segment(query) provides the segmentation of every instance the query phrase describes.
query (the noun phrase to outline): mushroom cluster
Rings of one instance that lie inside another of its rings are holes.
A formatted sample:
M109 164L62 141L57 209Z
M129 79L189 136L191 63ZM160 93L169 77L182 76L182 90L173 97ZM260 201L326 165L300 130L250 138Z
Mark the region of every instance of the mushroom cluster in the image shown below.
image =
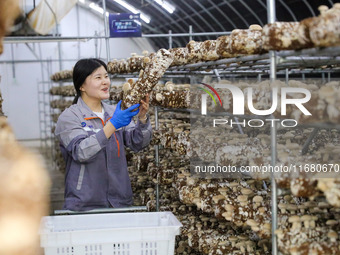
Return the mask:
M162 134L189 131L193 132L198 127L203 127L204 123L197 121L196 126L189 123L189 113L167 112L160 112L158 118L159 128L154 134L152 145L161 145L158 150L159 156L158 164L154 161L155 150L152 146L139 153L127 154L130 164L129 169L136 205L146 205L150 211L156 210L156 183L160 184L159 197L160 210L172 211L183 224L182 233L176 240L176 254L270 254L271 215L270 182L266 179L262 180L258 179L213 178L206 176L195 176L189 173L189 156L193 155L191 148L187 146L187 154L181 154L171 146L172 141L166 138L162 138ZM333 243L329 249L324 246L325 242L337 239L332 231L337 232L336 224L339 220L337 209L328 203L324 196L331 187L336 187L336 183L324 181L328 186L319 186L319 180L304 178L292 179L287 176L278 180L280 187L285 188L278 198L279 218L278 232L279 248L283 254L306 254L313 251L313 247L320 245L323 254L333 254L328 252L337 252ZM311 160L307 157L318 155L319 151L331 145L336 145L339 141L339 134L334 130L319 130L307 150L305 155L301 155L301 148L314 129L298 129L290 130L279 129L277 134L279 162L293 162L299 158ZM202 152L207 153L218 148L213 149L212 144L216 142L223 143L222 137L233 146L241 146L248 141L248 147L261 148L266 153L270 138L266 129L255 131L249 128L243 128L244 134L239 134L236 128L226 128L218 127L203 138L210 141ZM301 244L291 240L293 233L297 236L304 235L314 241ZM155 118L151 109L149 118L155 128ZM322 240L321 233L328 238ZM295 253L308 250L307 253ZM332 154L326 159L333 159ZM190 143L198 142L191 139ZM243 156L249 158L246 152ZM327 157L321 152L321 157Z
M263 42L265 50L291 50L314 47L322 47L337 46L340 44L339 35L340 7L340 3L335 3L331 9L324 5L319 6L320 16L305 19L300 22L277 22L264 26L263 31Z
M76 95L76 91L73 85L66 85L62 86L56 86L51 88L50 90L50 94L53 95L57 95L65 97L71 97Z
M137 55L136 53L132 53L130 58L117 60L117 59L108 62L107 66L108 70L108 73L114 74L121 73L131 73L138 72L142 69L143 69L145 64L150 61L149 57L147 56L149 55L148 51L143 51L142 56Z
M238 227L249 227L261 237L266 239L270 234L270 205L269 200L270 190L263 188L263 181L245 180L209 179L203 179L193 176L188 172L184 172L177 175L176 186L181 202L190 205L195 205L204 212L214 214L217 219L224 219L231 222Z
M319 7L320 15L307 21L307 25L309 29L309 33L311 41L313 42L315 47L320 47L339 46L339 32L340 28L339 24L340 16L340 4L336 2L330 10L328 7L323 5Z
M275 232L278 238L278 243L280 251L284 254L293 254L297 255L312 254L338 254L340 251L338 244L339 220L339 209L333 207L326 202L321 201L317 202L313 201L300 201L300 203L294 206L295 205L290 204L293 197L287 195L280 203L278 206L280 211L279 223L279 227Z
M55 86L50 89L49 92L53 100L50 101L51 113L50 117L53 123L51 129L53 141L52 139L52 149L53 147L52 154L53 164L56 169L65 174L66 164L60 150L60 145L58 139L54 135L55 125L60 115L64 110L72 105L73 99L76 93L73 85L67 85L67 84L63 86Z
M74 70L65 70L58 72L53 74L53 76L52 74L50 78L52 81L56 81L67 80L72 79L73 71Z
M150 104L154 106L158 106L166 108L190 108L190 84L175 84L169 81L164 84L164 86L157 85L154 89L150 94Z
M338 178L321 178L320 180L319 178L317 185L318 189L322 191L325 195L327 200L331 205L339 208L340 206L340 179Z
M168 50L164 49L160 49L155 53L151 53L148 60L140 71L138 80L131 86L123 90L123 100L122 107L127 108L141 101L141 99L144 99L146 95L150 93L157 84L162 77L164 73L169 67L173 60L173 56Z
M64 110L72 105L72 100L60 99L54 99L56 100L52 100L50 103L51 108L60 109L60 111L64 111Z

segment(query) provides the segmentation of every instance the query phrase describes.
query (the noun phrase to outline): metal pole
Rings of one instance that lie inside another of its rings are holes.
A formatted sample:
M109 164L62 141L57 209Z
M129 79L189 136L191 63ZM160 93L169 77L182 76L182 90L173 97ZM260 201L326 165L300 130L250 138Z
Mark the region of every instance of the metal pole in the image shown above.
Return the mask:
M277 255L278 254L277 245L277 239L276 237L275 232L277 228L277 186L274 173L271 173L271 186L272 194L271 192L272 204L272 253L273 255ZM271 165L274 167L276 164L277 152L276 148L277 144L276 138L277 134L276 123L274 122L272 127L271 130Z
M221 80L220 74L219 73L217 69L214 69L213 71L215 74L218 82L222 81Z
M244 134L243 130L240 124L239 123L238 119L235 115L234 119L237 124L238 129L240 133L240 134ZM219 73L217 69L214 69L213 71L215 74L217 78L217 81L220 82L221 80L220 74Z
M173 31L169 30L169 49L173 48L172 47L172 42L173 44L172 39L172 32Z
M277 243L277 239L275 233L276 228L277 230L277 187L276 182L274 177L274 173L271 173L271 186L272 194L271 192L272 206L272 255L278 255ZM277 147L276 134L276 126L274 123L271 129L271 163L274 167L276 163L277 154L276 145ZM267 0L267 5L268 23L274 23L276 20L276 13L275 0ZM270 59L270 78L271 82L275 81L276 77L276 57L274 51L269 51Z
M270 64L270 79L272 82L276 80L276 55L275 51L271 51L269 52Z
M21 37L17 36L19 37L5 37L4 39L4 43L17 43L38 42L47 42L68 41L85 41L85 42L92 39L110 39L110 37L108 36L94 37L96 36L85 36L69 37L71 36L63 37L58 36L60 37L53 36L49 37L37 36L29 36ZM205 36L225 35L229 35L231 34L230 30L229 32L224 31L222 32L213 32L191 33L174 33L171 35L172 37ZM142 34L142 37L149 38L158 38L167 37L170 35L166 34Z
M106 14L106 0L103 0L103 15L104 23L105 35L106 47L107 59L107 63L109 62L110 58L110 50L109 45L108 28L108 22Z
M189 27L189 41L193 40L192 39L192 35L193 31L192 26L191 24Z
M155 106L155 130L158 130L159 129L158 116L158 108L159 107Z
M59 64L59 68L61 72L63 68L62 59L62 55L61 42L58 42L58 50ZM57 27L59 26L57 23Z
M11 52L12 62L11 60L12 64L12 72L13 78L16 78L14 59L14 54L13 45L11 45Z
M52 132L53 123L52 118L52 113L54 113L56 111L51 107L50 102L51 102L53 97L49 92L52 87L53 87L53 83L52 80L50 80L48 88L46 92L48 99L48 103L44 106L49 107L46 109L49 109L49 117L47 113L45 116L47 125L49 126L49 134L47 134L47 127L46 130L46 137L50 136L49 137L50 145L50 154L52 161L52 168L54 171L58 170L57 167L55 155L56 155L56 148L54 140L55 136ZM47 64L47 73L48 77L50 77L52 73L51 69L52 71L51 63ZM48 112L47 110L46 113Z
M40 130L39 134L40 140L40 148L41 152L45 154L46 158L47 157L46 152L46 147L44 147L43 139L44 141L43 135L43 131L44 127L43 127L41 114L45 112L42 110L41 109L42 105L44 108L44 101L41 101L41 94L43 94L43 91L42 93L41 88L43 85L42 83L38 83L38 102L39 120L39 126Z
M285 73L285 81L288 86L289 78L289 72L288 68L286 68Z
M79 6L77 3L76 7L77 21L77 34L79 38L80 35L80 21L79 10ZM81 55L80 52L80 43L78 40L77 47L78 45L77 51L78 49L78 58L79 60Z
M95 57L98 58L98 39L95 39L95 44L94 42L95 46ZM95 35L98 35L97 32L98 31L95 31Z
M326 83L325 82L325 73L322 73L322 84Z
M258 80L257 78L258 82L260 82L262 81L262 75L260 74L258 74Z
M40 130L41 148L46 157L48 157L49 156L47 152L47 126L44 108L45 108L45 97L44 84L38 84L39 91L38 92L38 96L39 114ZM43 83L45 81L44 70L44 65L42 61L40 61L41 74ZM39 43L39 56L41 60L42 56L41 46ZM48 72L48 64L46 64L46 68ZM44 117L42 118L41 114L44 114ZM43 144L43 140L44 142L44 147ZM42 95L42 99L41 101L41 97ZM45 134L44 136L43 138L43 134Z
M332 73L328 72L328 82L332 81L331 80L331 74Z
M4 60L0 61L0 64L5 64L22 63L34 63L55 62L59 62L59 59L51 59L47 60L41 59L35 59L37 60L31 59L33 60ZM75 62L78 60L76 59L65 59L62 61Z
M305 155L308 151L309 146L318 132L319 130L319 128L314 128L314 129L304 144L302 150L302 155Z
M156 190L156 211L159 211L159 182L158 177L157 175ZM159 167L159 145L155 145L155 161L156 167ZM154 107L155 115L155 130L157 130L159 129L158 114L158 107L156 106Z

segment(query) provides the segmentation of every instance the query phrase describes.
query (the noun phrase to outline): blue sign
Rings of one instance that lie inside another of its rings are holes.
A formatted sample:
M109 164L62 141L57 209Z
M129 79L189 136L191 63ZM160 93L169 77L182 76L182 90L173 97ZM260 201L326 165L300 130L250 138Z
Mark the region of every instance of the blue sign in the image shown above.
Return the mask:
M126 13L122 13L118 14L109 14L109 19L110 37L141 37L141 23L140 14Z

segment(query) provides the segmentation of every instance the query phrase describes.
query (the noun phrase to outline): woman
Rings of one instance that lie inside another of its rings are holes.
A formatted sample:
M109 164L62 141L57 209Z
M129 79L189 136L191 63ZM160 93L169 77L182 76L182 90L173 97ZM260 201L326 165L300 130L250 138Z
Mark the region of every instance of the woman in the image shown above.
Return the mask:
M65 110L60 116L58 120L55 133L60 143L61 150L66 163L65 188L65 198L64 209L79 211L97 208L120 207L130 206L132 202L132 191L127 168L124 146L127 146L136 152L147 146L151 140L152 132L150 121L146 114L149 108L149 97L144 101L125 110L121 110L120 102L115 106L106 104L101 100L109 98L109 91L110 81L105 63L98 59L82 59L77 62L73 71L73 81L77 94L72 106ZM135 124L131 118L137 114L137 123Z

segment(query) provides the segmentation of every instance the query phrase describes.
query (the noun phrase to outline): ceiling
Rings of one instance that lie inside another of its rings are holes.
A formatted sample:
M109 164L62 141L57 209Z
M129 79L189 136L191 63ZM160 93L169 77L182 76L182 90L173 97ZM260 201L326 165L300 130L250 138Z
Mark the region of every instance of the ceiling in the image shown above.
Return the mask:
M143 22L143 34L161 34L168 33L170 29L174 33L188 33L191 24L194 32L213 32L230 31L236 28L243 29L247 28L252 24L259 24L263 26L267 23L267 17L266 0L170 0L166 0L177 8L171 15L153 0L124 0L151 17L151 22L147 24ZM276 0L277 21L299 21L305 18L318 15L318 6L323 5L331 6L340 0ZM111 0L106 0L106 5L109 12L114 13L130 12L117 3ZM168 38L149 38L156 48L169 48ZM182 47L186 45L190 37L177 37L173 39L173 47ZM195 40L202 41L209 39L215 39L219 36L201 36L199 37L194 37ZM101 6L103 0L91 0Z

